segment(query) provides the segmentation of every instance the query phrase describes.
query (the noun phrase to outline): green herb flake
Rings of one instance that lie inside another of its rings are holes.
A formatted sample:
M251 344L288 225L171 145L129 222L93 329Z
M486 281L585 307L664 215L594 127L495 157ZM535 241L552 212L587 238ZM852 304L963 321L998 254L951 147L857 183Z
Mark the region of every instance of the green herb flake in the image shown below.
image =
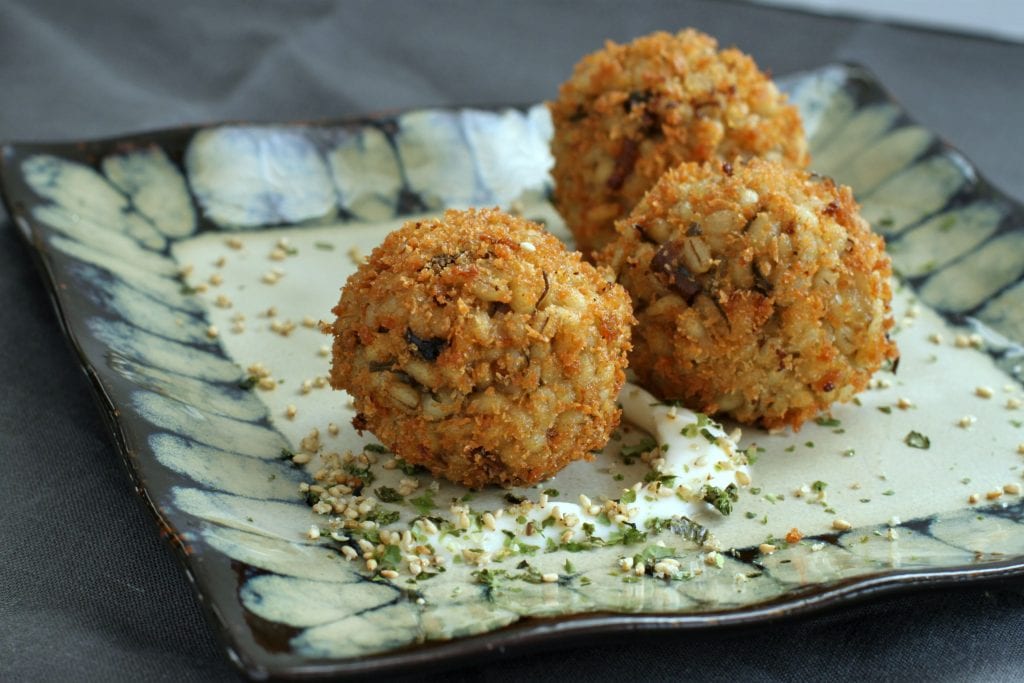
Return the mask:
M368 443L363 446L363 451L368 452L379 454L387 454L391 452L387 448L380 444L372 443Z
M820 416L814 420L819 426L828 427L838 427L841 425L841 421L829 415L825 416Z
M320 241L314 243L314 247L319 250L326 251L333 251L335 248L333 244L326 242L318 242Z
M433 493L428 490L422 495L416 498L410 499L409 503L413 505L421 515L425 516L436 507L433 498Z
M891 489L882 492L882 495L886 496L890 496L895 495L895 491Z
M366 516L366 519L375 522L380 526L386 526L397 522L400 518L400 513L396 510L386 510L379 507L370 514Z
M559 496L559 490L557 489L552 488L544 490L544 494L549 496L551 497L555 497Z
M891 414L892 410L891 406L879 406L878 405L877 410L885 414Z
M390 503L402 502L404 500L403 496L394 489L390 487L382 486L374 490L374 493L380 501Z
M569 559L566 559L564 565L565 572L568 574L571 574L575 572L575 567Z
M855 449L851 448L842 451L842 456L845 457L851 457L855 455Z
M259 378L254 375L251 375L239 381L238 386L241 389L246 390L250 390L254 388L257 384L259 382Z
M628 504L636 502L636 492L632 489L627 489L622 495L618 501L623 504Z
M825 481L817 480L811 484L811 489L814 491L820 493L826 489L828 485Z
M910 431L904 439L904 443L910 447L925 450L930 449L930 439L926 436L916 431Z
M713 506L723 515L728 516L732 510L732 502L738 500L738 496L736 492L736 486L730 483L724 490L714 486L706 485L701 489L701 496L703 500Z

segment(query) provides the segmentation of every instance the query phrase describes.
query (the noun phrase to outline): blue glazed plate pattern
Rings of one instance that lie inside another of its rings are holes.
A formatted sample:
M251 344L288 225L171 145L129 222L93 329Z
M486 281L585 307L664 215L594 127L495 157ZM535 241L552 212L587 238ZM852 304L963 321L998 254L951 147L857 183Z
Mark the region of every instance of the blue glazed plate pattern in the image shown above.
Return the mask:
M885 238L903 282L896 303L903 367L899 376L885 374L859 407L838 407L835 417L795 434L746 434L766 451L752 471L754 482L727 521L711 511L696 519L723 543L717 554L651 530L647 543L665 542L688 571L681 581L623 575L618 561L644 548L609 547L585 552L536 552L523 571L482 579L476 567L456 564L429 577L384 579L345 557L342 541L306 533L319 519L298 493L301 483L314 481L316 462L304 469L282 459L318 426L325 451L360 453L367 442L350 430L346 396L322 387L328 361L314 321L327 315L348 272L400 219L453 207L502 205L543 221L564 240L569 238L547 200L550 123L543 105L521 110L425 110L334 125L222 125L71 145L17 144L3 148L3 195L23 235L32 244L68 334L81 355L117 444L139 488L177 550L233 660L251 675L336 675L388 670L484 654L495 647L528 646L546 639L628 628L699 628L767 620L902 587L1024 574L1019 422L1012 406L1018 394L1024 311L1024 212L981 180L963 157L913 121L858 67L832 66L788 79L784 84L805 117L815 169L853 187L868 219ZM620 463L615 445L593 465L574 465L553 482L566 493L616 490L608 475ZM995 397L939 401L952 376L994 386ZM926 454L906 450L902 436L912 429L926 430L935 446ZM277 387L266 391L249 381L255 363L264 363ZM380 482L397 485L401 474L384 469L384 456L367 464ZM497 509L505 491L480 492L480 509ZM438 501L467 493L447 484L437 484ZM791 526L806 532L801 543L781 540ZM828 478L828 497L806 485ZM973 416L986 437L960 424ZM559 575L554 583L535 579L545 572ZM537 498L539 488L512 493Z

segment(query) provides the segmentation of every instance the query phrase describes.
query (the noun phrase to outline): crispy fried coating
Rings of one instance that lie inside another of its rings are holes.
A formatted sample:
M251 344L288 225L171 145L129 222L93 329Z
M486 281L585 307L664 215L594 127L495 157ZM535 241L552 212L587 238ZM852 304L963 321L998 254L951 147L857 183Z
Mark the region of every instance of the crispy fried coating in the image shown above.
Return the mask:
M615 400L624 381L632 318L629 297L606 270L591 266L535 223L494 210L447 211L442 219L411 221L389 235L347 282L335 312L331 385L353 395L358 413L354 425L369 430L398 455L439 475L474 488L487 484L528 485L551 476L573 460L592 458L590 452L604 447L621 414Z
M850 189L825 178L768 161L755 159L728 163L685 163L666 173L625 219L617 223L618 238L598 254L598 262L610 265L631 295L637 320L630 363L644 386L663 399L679 399L691 408L773 428L799 425L837 401L849 401L885 361L897 358L897 350L887 333L891 326L891 265L881 239L860 216Z
M624 45L608 41L604 49L584 57L560 89L558 99L549 104L554 126L552 144L556 205L584 253L599 248L614 237L614 221L624 216L665 171L684 161L729 160L756 156L802 167L808 164L807 145L799 113L750 57L735 49L718 50L715 38L689 28L677 34L657 32Z

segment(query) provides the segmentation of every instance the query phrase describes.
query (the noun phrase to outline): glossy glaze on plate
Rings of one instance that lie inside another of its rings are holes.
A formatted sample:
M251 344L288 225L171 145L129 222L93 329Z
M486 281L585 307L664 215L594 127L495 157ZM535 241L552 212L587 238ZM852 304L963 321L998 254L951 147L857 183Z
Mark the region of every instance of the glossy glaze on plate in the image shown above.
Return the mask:
M351 413L343 394L325 389L300 392L301 382L327 373L321 334L300 324L287 336L272 332L259 312L274 304L281 319L325 318L353 264L350 248L366 253L405 216L449 207L517 204L565 239L567 235L547 201L550 123L542 105L522 111L428 110L335 125L216 126L72 145L15 145L4 148L3 191L16 222L36 251L66 328L94 382L106 417L130 471L176 547L232 657L250 674L344 674L475 655L495 647L625 628L690 628L759 621L902 586L1024 574L1024 508L1012 492L989 501L984 494L1022 481L1023 411L1005 407L1019 392L1019 342L1024 336L1024 224L1021 208L978 179L964 158L908 119L861 68L836 66L793 77L786 84L804 114L816 170L852 185L908 285L897 294L897 339L904 353L898 375L881 374L882 385L862 395L862 405L836 407L834 423L810 424L798 434L771 435L748 429L742 444L765 448L752 473L758 493L744 491L728 519L708 509L696 518L730 549L716 566L680 541L677 555L692 577L682 581L629 577L617 561L671 535L651 536L644 544L578 552L537 552L527 557L535 571L560 575L554 584L508 578L481 584L463 564L427 581L372 580L359 562L346 562L333 540L309 540L304 533L318 519L298 495L298 484L311 476L279 459L311 429L334 421L343 428L330 449L357 449L364 443L348 426ZM572 501L579 493L616 495L616 473L643 476L643 467L622 465L615 441L595 464L577 463L538 488L514 492L535 499L547 488ZM265 362L285 383L268 393L239 386L248 364ZM808 537L768 555L757 552L759 543L797 527ZM956 347L955 336L982 333L988 353ZM476 493L478 510L501 508L504 491ZM266 258L283 235L295 253L279 263ZM911 430L929 435L931 449L909 448L904 439ZM444 483L435 496L440 502L467 492ZM261 285L261 277L276 266L284 272L275 286ZM827 482L826 495L793 493L818 481ZM232 333L232 314L245 312L245 333ZM988 400L973 393L982 384L995 390ZM848 532L833 529L837 517L852 523ZM214 305L217 293L230 297L230 308ZM241 251L225 244L229 235L245 243ZM958 425L967 414L978 419L969 430ZM295 420L283 416L288 404L298 407ZM398 476L378 468L380 482Z

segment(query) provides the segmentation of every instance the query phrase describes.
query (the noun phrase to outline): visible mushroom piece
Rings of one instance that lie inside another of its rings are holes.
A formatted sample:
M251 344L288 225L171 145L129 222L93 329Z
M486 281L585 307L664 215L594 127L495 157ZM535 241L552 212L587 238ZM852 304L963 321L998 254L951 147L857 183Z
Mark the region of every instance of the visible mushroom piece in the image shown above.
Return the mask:
M703 288L683 262L682 245L676 242L667 242L659 247L652 259L651 264L652 271L665 275L669 285L681 295L687 304L691 304L697 295L701 293Z
M407 328L405 335L405 340L410 344L415 347L418 354L425 360L432 362L436 361L447 345L447 340L443 338L431 338L423 339L416 335L411 329Z

